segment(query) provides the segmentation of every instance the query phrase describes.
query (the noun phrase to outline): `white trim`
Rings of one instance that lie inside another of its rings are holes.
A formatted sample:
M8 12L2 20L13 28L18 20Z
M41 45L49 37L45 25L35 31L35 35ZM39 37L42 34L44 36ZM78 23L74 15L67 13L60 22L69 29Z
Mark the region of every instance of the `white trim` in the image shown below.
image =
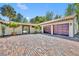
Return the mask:
M53 25L51 23L51 35L53 35Z
M44 33L44 28L45 27L41 26L41 32Z
M57 19L55 19L48 21L40 23L40 25L44 25L48 24L52 22L55 23L53 22L63 21L70 20L74 20L71 18L75 18L77 16L75 15L71 15L69 16Z
M72 20L72 23L69 23L69 37L73 37L74 35L74 25Z

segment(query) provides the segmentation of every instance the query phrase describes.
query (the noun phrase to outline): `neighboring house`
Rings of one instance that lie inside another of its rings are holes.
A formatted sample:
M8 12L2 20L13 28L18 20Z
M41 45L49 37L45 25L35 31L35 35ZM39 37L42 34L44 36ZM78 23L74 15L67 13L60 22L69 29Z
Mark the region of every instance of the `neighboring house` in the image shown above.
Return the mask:
M40 24L42 28L42 33L48 33L52 35L65 35L71 37L73 37L78 31L78 24L76 15L71 15L73 16L69 16L62 18L53 20L41 23Z

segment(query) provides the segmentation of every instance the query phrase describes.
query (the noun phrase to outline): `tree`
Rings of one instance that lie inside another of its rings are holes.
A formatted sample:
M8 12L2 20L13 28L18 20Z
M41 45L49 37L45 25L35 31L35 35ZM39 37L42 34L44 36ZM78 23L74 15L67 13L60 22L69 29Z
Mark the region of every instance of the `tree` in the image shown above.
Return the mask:
M24 23L27 23L29 21L25 18L24 17L22 22Z
M68 4L68 6L66 10L65 16L73 15L75 13L74 9L75 11L74 4Z
M30 23L34 23L35 21L35 19L33 17L31 20L30 18Z
M75 13L77 16L78 22L79 24L79 3L76 3L74 4L75 8Z
M78 30L79 28L79 3L74 3L75 8L75 12L77 16L78 24Z
M11 19L16 17L16 12L12 6L8 5L2 5L4 6L0 7L1 14L2 16L6 16L10 19L8 20L11 21Z
M36 17L31 19L30 22L33 23L38 23L36 24L46 21L46 17L44 16L36 16Z
M13 18L12 21L18 22L22 22L23 18L23 17L19 12L16 16L16 18Z
M57 15L53 18L56 19L61 18L61 16Z
M53 12L52 11L48 11L46 14L46 18L47 22L48 20L52 20L53 18Z
M78 25L79 23L79 3L75 3L73 4L69 4L67 9L66 10L66 15L65 13L66 16L76 14L77 15Z

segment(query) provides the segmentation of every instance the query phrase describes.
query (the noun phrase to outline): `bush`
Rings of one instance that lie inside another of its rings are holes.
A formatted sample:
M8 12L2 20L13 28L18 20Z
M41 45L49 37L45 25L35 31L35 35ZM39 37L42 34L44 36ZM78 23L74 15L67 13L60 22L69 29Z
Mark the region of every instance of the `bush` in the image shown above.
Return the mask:
M11 22L7 24L9 27L13 28L12 36L13 35L15 35L16 34L15 29L15 28L19 26L16 22Z
M18 24L15 22L11 22L7 25L10 27L14 28L18 27Z

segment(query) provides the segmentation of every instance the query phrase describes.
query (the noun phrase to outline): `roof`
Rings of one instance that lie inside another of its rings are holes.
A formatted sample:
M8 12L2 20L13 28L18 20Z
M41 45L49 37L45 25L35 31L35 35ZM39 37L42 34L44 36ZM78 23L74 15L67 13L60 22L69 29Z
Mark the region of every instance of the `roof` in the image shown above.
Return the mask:
M31 26L37 26L37 24L27 23L23 23L15 22L20 25ZM9 23L14 21L7 22L9 21L4 21L0 20L0 23L4 24L8 24Z
M73 20L76 16L77 15L72 15L68 16L61 18L48 21L40 23L40 25L51 23L56 22L69 20Z
M26 25L24 26L28 25L33 26L37 26L37 24L27 23L17 23L21 25Z
M28 26L26 25L33 26L34 26L46 24L56 22L64 21L69 20L73 20L76 16L77 15L73 15L69 16L61 18L48 21L40 23L41 24L37 24L27 23L17 23L20 25L25 25ZM0 23L8 23L10 22L0 20ZM14 21L9 21L12 22Z

